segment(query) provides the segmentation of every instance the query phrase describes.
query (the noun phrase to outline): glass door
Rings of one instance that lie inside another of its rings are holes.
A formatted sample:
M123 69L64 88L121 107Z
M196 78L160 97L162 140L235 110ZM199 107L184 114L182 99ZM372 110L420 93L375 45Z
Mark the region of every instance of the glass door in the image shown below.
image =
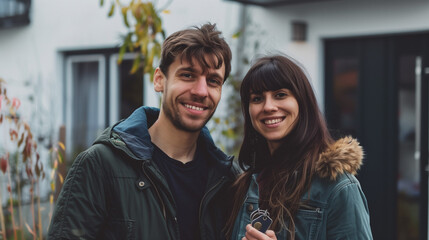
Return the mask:
M427 97L428 93L427 88L427 75L429 70L426 66L429 46L428 34L423 34L400 37L392 40L394 48L394 73L397 79L397 94L398 126L397 143L398 163L397 172L396 221L397 240L416 240L427 239L428 233L428 179L427 175L428 151L428 124Z
M420 92L421 86L421 71L422 57L417 55L401 55L398 60L399 65L398 84L398 115L399 119L398 130L398 161L397 202L397 234L399 240L419 240L419 209L421 193L420 177L420 149L421 121L420 123L421 109L420 104L421 96Z

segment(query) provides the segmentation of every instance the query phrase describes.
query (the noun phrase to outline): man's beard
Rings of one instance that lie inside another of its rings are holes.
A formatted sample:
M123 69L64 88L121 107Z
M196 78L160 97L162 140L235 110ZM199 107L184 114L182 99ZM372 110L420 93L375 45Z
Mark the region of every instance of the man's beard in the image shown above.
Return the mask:
M162 108L166 116L172 123L175 127L181 130L189 132L197 132L201 130L207 123L210 120L214 113L214 110L211 114L204 122L204 123L199 126L187 126L184 122L178 110L176 112L171 106L167 107L168 103L167 105L164 101L162 104Z

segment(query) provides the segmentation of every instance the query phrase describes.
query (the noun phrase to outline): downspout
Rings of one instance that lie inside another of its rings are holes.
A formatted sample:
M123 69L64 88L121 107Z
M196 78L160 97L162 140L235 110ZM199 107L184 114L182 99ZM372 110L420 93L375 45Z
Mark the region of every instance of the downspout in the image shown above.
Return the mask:
M244 73L244 55L246 40L246 34L247 16L248 8L246 4L241 4L239 10L239 16L238 23L239 29L241 33L238 39L238 44L236 50L235 58L236 64L236 68L235 77L240 79L243 77Z

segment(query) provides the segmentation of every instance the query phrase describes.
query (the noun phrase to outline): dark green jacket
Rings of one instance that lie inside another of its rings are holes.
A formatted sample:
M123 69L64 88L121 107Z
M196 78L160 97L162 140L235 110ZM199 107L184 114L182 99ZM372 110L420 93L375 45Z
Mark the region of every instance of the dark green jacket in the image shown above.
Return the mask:
M361 147L358 142L350 137L346 137L339 140L333 144L324 152L320 156L319 160L316 164L316 173L313 177L310 189L301 197L301 206L294 217L295 227L295 240L373 240L370 226L369 211L366 198L362 190L359 182L354 175L360 167L362 163L363 152ZM246 231L245 226L250 223L250 216L251 212L259 207L259 188L254 175L242 207L235 222L233 233L231 239L236 240L241 240ZM288 239L286 229L282 229L276 233L277 240L284 240Z
M175 203L166 181L151 158L153 150L148 129L158 117L159 110L154 108L140 107L130 117L116 125L105 130L92 146L77 157L69 171L56 205L48 236L49 239L161 239L179 239L179 232L177 220ZM203 128L198 139L200 145L206 148L209 158L209 170L207 189L200 206L200 225L201 239L223 239L222 229L226 220L225 205L228 201L224 192L234 179L232 168L232 157L228 157L214 145L207 128Z

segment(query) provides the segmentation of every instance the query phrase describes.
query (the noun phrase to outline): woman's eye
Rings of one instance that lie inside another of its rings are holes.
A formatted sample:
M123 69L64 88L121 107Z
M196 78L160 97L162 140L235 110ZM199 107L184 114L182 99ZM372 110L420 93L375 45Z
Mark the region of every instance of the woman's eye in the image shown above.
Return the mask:
M252 101L250 102L260 102L262 98L259 96L252 96L250 100Z
M276 93L275 96L275 97L280 98L282 98L288 96L288 94L284 92L278 92L280 93Z

